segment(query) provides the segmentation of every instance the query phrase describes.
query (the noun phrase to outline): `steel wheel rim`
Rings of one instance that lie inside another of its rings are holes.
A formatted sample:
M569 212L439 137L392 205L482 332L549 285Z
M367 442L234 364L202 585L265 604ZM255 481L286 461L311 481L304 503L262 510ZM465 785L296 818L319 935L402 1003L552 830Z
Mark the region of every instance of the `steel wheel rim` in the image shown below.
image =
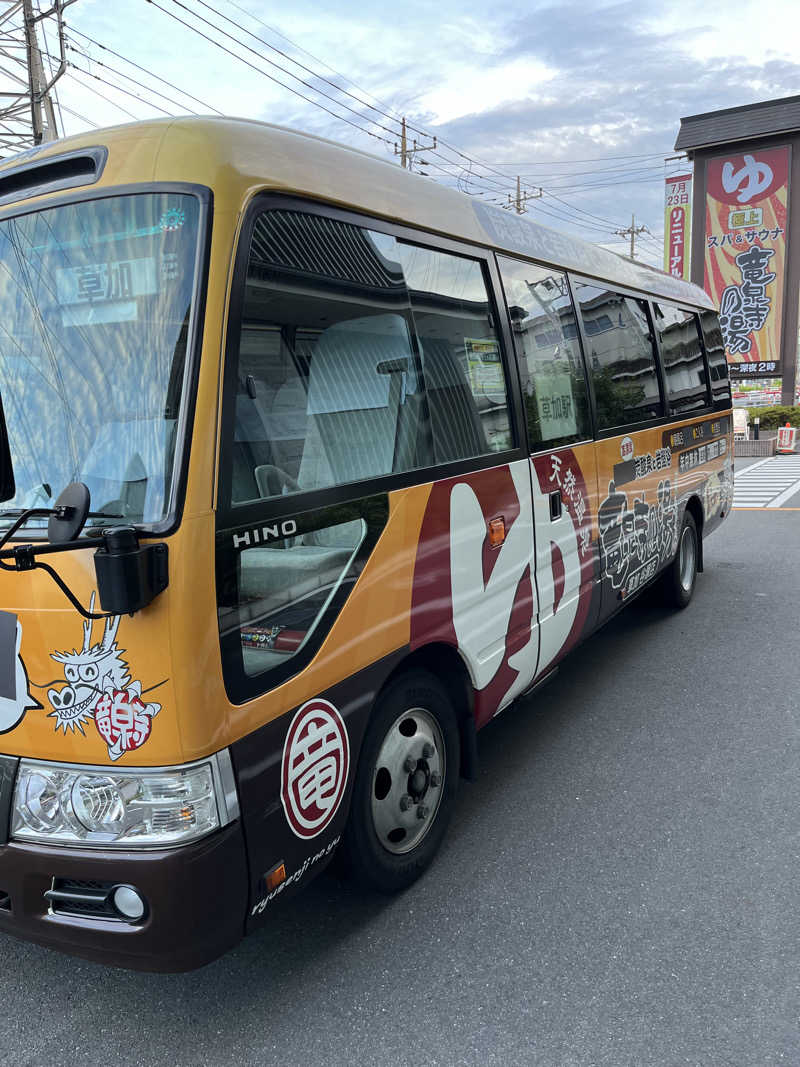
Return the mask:
M371 811L374 831L382 847L392 854L401 855L408 853L418 846L433 825L440 805L445 782L446 765L444 739L436 719L424 708L413 708L405 711L396 719L385 735L378 754L372 778Z
M696 555L695 539L689 526L684 529L681 539L679 571L681 587L687 592L692 588L694 578Z

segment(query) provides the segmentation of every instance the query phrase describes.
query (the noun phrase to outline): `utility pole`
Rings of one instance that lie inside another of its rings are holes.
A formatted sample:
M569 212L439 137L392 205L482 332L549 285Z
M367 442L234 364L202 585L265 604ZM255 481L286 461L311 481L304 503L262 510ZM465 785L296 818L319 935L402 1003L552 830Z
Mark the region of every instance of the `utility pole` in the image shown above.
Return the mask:
M543 190L539 188L529 192L522 193L521 180L520 176L516 177L516 196L508 195L508 202L503 207L507 209L514 209L518 215L526 212L525 203L530 200L539 198L543 196Z
M615 230L613 234L625 237L630 237L630 258L635 259L635 237L643 233L650 233L648 229L644 224L636 228L635 221L635 217L632 213L632 219L630 227L620 230Z
M421 145L414 139L412 143L413 147L409 148L408 143L406 118L404 116L401 121L401 135L400 146L395 142L394 149L394 154L401 156L401 164L404 169L411 169L416 154L437 149L437 138L433 137L432 144L427 145ZM420 162L425 163L422 159Z
M55 139L59 136L56 114L55 84L67 68L63 11L76 0L54 0L47 9L34 8L34 0L17 0L10 3L0 17L0 147L0 157ZM46 19L53 20L58 42L57 67L45 70L39 40L39 29Z

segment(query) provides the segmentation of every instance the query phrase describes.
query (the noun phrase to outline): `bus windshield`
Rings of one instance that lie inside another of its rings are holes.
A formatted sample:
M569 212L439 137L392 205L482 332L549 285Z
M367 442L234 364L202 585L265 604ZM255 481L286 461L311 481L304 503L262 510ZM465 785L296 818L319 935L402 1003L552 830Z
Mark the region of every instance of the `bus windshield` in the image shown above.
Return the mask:
M13 460L17 493L3 508L49 507L68 482L83 481L90 489L92 510L115 518L94 520L154 523L165 518L169 509L198 250L200 204L196 196L164 192L114 196L62 205L0 221L0 388Z

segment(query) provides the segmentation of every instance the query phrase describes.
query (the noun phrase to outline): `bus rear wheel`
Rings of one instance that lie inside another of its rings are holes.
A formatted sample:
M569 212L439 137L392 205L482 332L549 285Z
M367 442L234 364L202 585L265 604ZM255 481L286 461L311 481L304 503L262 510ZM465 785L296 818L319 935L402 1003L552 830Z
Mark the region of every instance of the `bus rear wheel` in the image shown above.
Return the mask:
M349 820L341 846L351 874L363 885L389 894L412 884L430 864L444 837L454 805L459 776L459 734L456 716L450 699L438 680L427 672L413 671L396 678L379 698L366 731L354 783Z
M664 577L664 590L666 599L670 606L680 609L685 608L691 601L696 582L699 549L696 523L688 509L684 515L677 551L673 561L666 571Z

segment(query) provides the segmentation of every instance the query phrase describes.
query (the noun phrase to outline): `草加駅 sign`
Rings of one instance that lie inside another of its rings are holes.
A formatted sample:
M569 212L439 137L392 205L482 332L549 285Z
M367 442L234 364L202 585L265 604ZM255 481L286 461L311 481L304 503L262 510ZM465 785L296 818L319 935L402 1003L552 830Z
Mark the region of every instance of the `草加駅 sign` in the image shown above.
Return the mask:
M735 376L750 372L773 376L780 375L780 349L786 250L786 227L789 172L789 147L779 147L711 158L706 164L705 289L719 305L721 326L731 373Z

